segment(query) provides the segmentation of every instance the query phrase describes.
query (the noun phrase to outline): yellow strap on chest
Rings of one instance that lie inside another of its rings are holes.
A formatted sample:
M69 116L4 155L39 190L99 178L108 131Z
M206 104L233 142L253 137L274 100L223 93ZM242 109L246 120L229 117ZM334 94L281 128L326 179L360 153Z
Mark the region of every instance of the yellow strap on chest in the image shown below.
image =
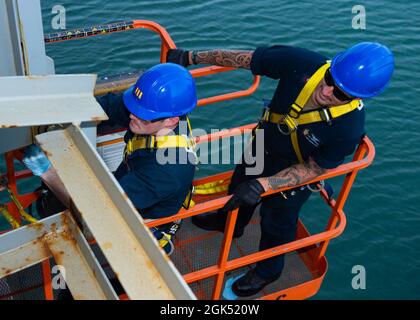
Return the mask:
M326 63L317 70L310 78L306 83L296 99L289 112L290 115L295 118L299 116L299 114L304 107L307 102L312 94L319 83L323 78L327 69L330 67L330 63ZM297 111L297 114L294 112Z
M300 149L298 139L297 132L296 130L292 132L291 133L291 141L297 158L299 163L301 164L305 163L304 162Z
M178 148L195 149L195 140L192 134L192 130L189 119L187 117L187 122L190 135L189 137L182 135L156 136L144 136L136 135L126 143L125 154L128 155L132 154L135 151L141 149L155 149L174 148Z
M305 113L301 113L297 119L291 119L289 118L285 119L286 115L277 113L271 112L267 110L263 116L263 120L269 122L277 124L284 120L286 125L289 123L286 120L292 121L295 126L308 124L325 121L327 117L334 119L346 114L358 108L361 104L361 100L354 100L349 103L340 106L330 107L325 112L324 109L320 110L316 110L309 112ZM326 112L329 114L322 114Z
M320 82L323 78L327 69L331 66L329 62L319 68L310 78L306 83L293 104L290 107L288 114L279 114L266 110L263 115L262 120L268 122L279 124L284 124L290 129L291 140L295 153L299 163L304 163L299 144L297 132L296 128L300 125L310 124L318 122L329 122L333 119L340 117L354 110L363 104L361 100L354 100L344 105L334 106L318 110L302 113L304 107Z
M135 136L127 142L126 149L126 154L130 154L139 149L151 149L172 148L185 148L189 147L189 143L187 138L183 136L157 136L159 137L153 136Z

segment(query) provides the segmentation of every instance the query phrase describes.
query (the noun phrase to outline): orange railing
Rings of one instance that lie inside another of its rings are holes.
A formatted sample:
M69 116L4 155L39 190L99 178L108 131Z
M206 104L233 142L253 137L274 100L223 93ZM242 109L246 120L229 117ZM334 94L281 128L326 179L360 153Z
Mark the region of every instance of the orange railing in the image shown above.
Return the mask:
M313 266L323 266L327 262L323 261L329 241L342 233L346 224L346 219L343 209L358 171L370 165L374 159L375 151L373 143L365 136L356 151L352 161L330 170L307 183L312 183L322 180L330 179L341 175L345 175L337 200L329 199L324 189L319 193L332 210L327 226L324 231L317 234L311 235L307 232L300 220L299 222L298 237L295 241L269 249L230 260L228 258L232 243L232 238L237 216L237 210L230 212L228 218L217 264L183 275L187 283L191 283L216 276L216 281L212 296L213 299L220 299L225 273L281 254L282 254L317 245L309 263ZM229 200L230 196L222 194L217 194L207 199L202 199L190 210L181 209L179 213L173 216L147 222L147 227L159 226L179 219L183 219L219 209ZM265 296L265 298L274 299L281 297L296 298L308 297L316 293L322 282L325 272L321 277L295 287ZM203 136L197 138L197 143L209 142L221 138L225 138L248 131L256 125L251 124L236 129ZM193 185L200 185L210 182L224 180L228 182L234 172L230 171L195 180ZM297 187L293 186L264 193L263 197ZM44 278L48 279L48 262L42 265ZM52 298L49 282L45 281L45 292L49 293L48 297ZM27 173L14 176L18 179L27 178Z
M160 37L161 41L161 45L160 62L165 63L168 50L176 48L176 45L168 33L165 28L154 22L146 20L134 20L132 21L120 22L94 26L87 28L82 28L70 30L49 34L44 37L45 43L50 43L74 40L113 33L139 29L147 29L157 33ZM252 84L248 89L206 98L199 99L198 106L202 106L212 103L234 99L250 95L255 92L259 85L260 81L260 76L255 76ZM234 70L236 68L215 66L209 66L205 67L199 68L190 71L193 77L200 77Z
M313 183L342 175L346 175L338 196L337 201L330 199L324 189L320 193L322 197L327 203L332 210L331 216L325 231L273 248L258 252L239 258L228 260L228 257L232 242L232 238L237 216L237 209L229 213L222 245L218 264L184 275L185 280L190 283L205 279L210 277L217 276L217 278L212 298L219 299L221 292L225 273L272 257L312 246L319 244L314 260L315 265L324 257L326 249L330 240L340 235L344 230L346 223L346 218L343 209L348 196L358 171L370 165L374 159L375 151L373 144L366 136L361 142L357 150L354 155L352 162L344 164L334 169L329 170L324 174L304 184ZM230 199L230 196L224 196L214 199L199 203L191 209L187 210L182 209L177 215L152 221L146 224L150 227L157 226L171 222L179 219L183 219L222 208L226 202ZM231 177L232 171L200 179L195 181L194 184L198 185L213 181L225 180ZM319 287L322 279L317 282L309 283L306 292L306 296L312 295ZM230 135L217 134L219 135L209 135L201 140L211 141L222 137L226 137ZM287 187L264 193L262 197L297 187L299 185L291 187ZM270 298L276 298L285 292L273 294ZM243 128L253 127L252 125Z

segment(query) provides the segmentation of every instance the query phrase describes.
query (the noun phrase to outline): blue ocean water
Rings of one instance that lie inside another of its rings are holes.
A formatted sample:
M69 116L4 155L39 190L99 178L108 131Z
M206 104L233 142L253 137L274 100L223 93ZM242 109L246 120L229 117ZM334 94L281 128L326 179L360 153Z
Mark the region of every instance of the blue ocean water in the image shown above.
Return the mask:
M165 27L178 47L189 49L208 49L215 48L248 49L277 44L295 45L315 50L332 57L336 53L360 41L377 41L388 45L395 54L396 69L391 85L385 93L376 98L365 101L367 112L367 131L376 148L376 157L372 166L360 172L345 208L348 221L344 234L331 242L327 252L329 268L323 284L315 299L420 299L420 209L420 189L417 184L420 179L420 140L418 103L420 99L420 54L420 2L414 1L371 0L360 3L366 10L366 30L352 29L354 2L349 0L316 2L310 1L285 1L251 0L233 1L221 0L199 1L140 0L110 1L89 0L76 3L69 0L42 0L45 33L53 32L51 21L55 15L50 11L55 4L65 6L67 29L104 23L136 19L152 20ZM138 30L124 33L48 45L47 53L54 59L57 73L96 73L100 76L147 68L158 62L160 47L159 37L149 31ZM263 79L257 92L249 97L199 108L192 116L193 126L206 129L234 127L257 121L264 98L270 98L276 85L274 80ZM253 79L248 71L236 71L228 74L213 76L198 80L199 97L204 97L247 88ZM320 231L326 226L329 213L321 201L313 196L303 210L302 219L312 232ZM365 266L366 274L366 290L352 289L352 268L357 265ZM200 170L200 175L224 171L226 166L204 165Z

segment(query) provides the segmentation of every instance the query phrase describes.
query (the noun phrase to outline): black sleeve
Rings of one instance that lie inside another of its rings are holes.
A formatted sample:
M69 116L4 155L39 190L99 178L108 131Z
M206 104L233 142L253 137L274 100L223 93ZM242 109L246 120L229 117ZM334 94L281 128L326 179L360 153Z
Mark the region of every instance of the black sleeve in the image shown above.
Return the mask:
M251 61L251 70L254 75L260 75L269 77L274 79L278 79L285 75L309 66L313 67L314 61L319 61L319 65L326 62L327 58L315 52L306 49L288 46L283 46L277 45L277 46L257 48L254 52Z
M136 170L130 171L118 180L119 183L136 208L144 210L153 206L154 205L171 197L177 193L180 187L179 181L166 170L160 169L159 166L145 166L140 170Z
M99 103L109 118L109 120L101 124L106 125L112 126L117 125L124 127L128 127L130 120L129 116L130 114L123 101L122 94L115 94L109 93L96 99Z

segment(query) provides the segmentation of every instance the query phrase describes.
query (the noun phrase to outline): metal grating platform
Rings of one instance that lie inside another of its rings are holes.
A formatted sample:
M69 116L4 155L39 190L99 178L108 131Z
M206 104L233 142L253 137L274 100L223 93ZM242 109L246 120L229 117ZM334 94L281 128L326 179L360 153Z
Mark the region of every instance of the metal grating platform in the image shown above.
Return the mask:
M0 300L45 300L44 283L42 269L42 264L39 263L35 265L0 279ZM55 266L54 259L50 259L51 268ZM58 290L52 290L55 298L58 294Z
M217 232L208 232L195 227L189 218L184 220L182 226L176 235L175 250L171 259L182 275L217 264L224 234ZM45 299L43 288L42 270L39 264L0 280L0 300L12 299L17 300L40 300ZM297 252L286 254L285 268L279 280L268 286L260 293L245 300L262 298L260 297L315 279ZM241 238L233 240L229 259L238 258L258 251L258 247L260 235L259 217L253 219L247 227L244 234ZM215 276L189 284L191 288L199 300L211 300L215 282ZM96 244L91 246L110 279L114 278L114 274ZM227 272L225 280L245 273L253 265ZM58 293L55 289L53 296L57 297ZM54 265L53 258L50 265Z
M175 245L176 249L171 259L182 274L186 274L195 271L217 264L220 250L223 238L223 234L219 232L211 232L205 231L196 227L191 223L191 219L185 219L181 228L177 233ZM279 291L314 279L314 277L303 261L300 255L296 252L292 252L286 255L285 262L285 267L279 280L268 286L260 293L247 299L257 299L265 295ZM238 258L258 251L260 235L259 217L253 219L246 229L244 234L241 238L233 240L229 258L230 259ZM215 279L213 277L190 284L190 286L196 295L198 299L211 299ZM248 266L227 273L225 279L226 280L244 273L252 266Z

